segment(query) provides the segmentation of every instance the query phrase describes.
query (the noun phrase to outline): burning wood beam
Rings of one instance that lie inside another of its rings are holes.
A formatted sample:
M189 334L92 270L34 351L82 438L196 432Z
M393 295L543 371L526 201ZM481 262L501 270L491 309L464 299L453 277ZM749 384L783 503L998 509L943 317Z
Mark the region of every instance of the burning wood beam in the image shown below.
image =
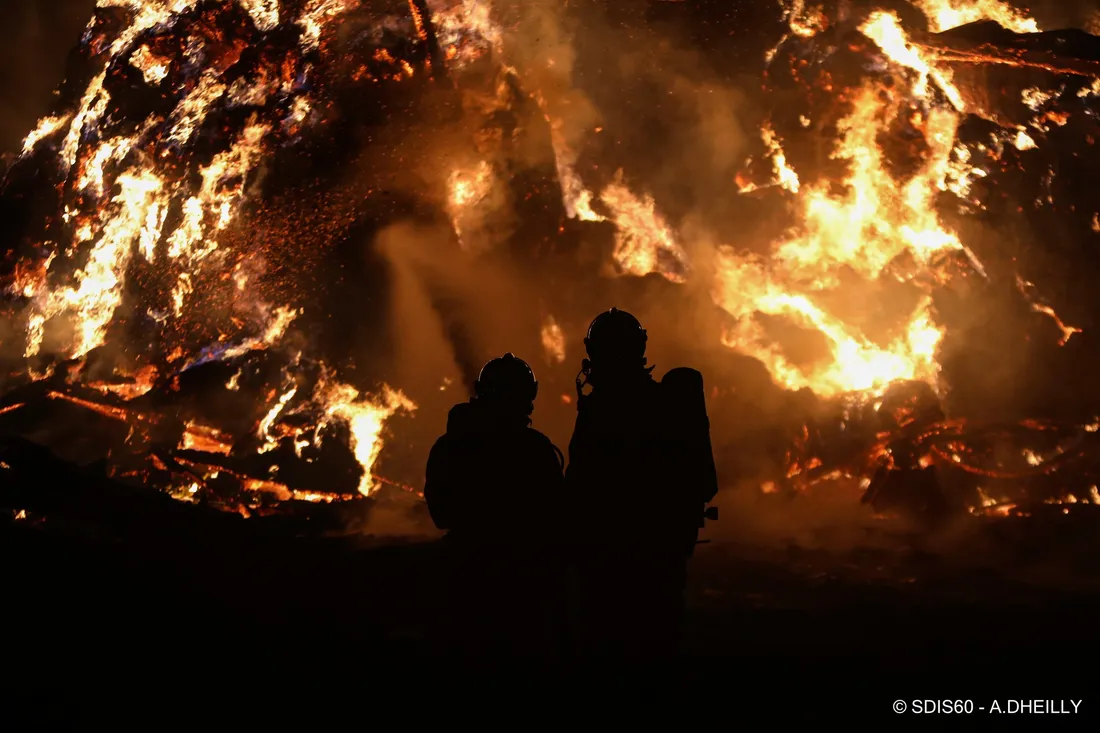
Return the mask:
M436 33L430 8L425 0L409 0L409 6L419 36L428 46L431 71L434 78L441 79L447 78L448 73L446 59Z
M1080 76L1092 79L1100 77L1100 61L1068 58L1062 58L1048 52L1008 50L987 46L972 50L964 50L934 43L914 43L915 47L935 57L938 63L945 64L986 65L998 65L1039 70L1058 75Z
M134 416L129 410L119 407L105 405L54 391L51 391L46 394L51 399L57 399L66 401L118 421L127 421Z

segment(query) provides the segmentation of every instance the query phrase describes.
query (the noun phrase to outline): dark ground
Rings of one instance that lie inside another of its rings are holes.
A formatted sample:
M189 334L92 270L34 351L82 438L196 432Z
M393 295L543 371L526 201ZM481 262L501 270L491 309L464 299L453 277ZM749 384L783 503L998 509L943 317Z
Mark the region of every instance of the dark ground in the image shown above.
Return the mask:
M996 522L976 531L969 549L951 555L913 550L810 551L720 543L702 546L693 563L684 659L673 670L599 669L586 665L566 676L528 670L452 669L426 654L425 615L432 605L434 543L424 542L371 547L369 540L307 539L259 529L255 521L211 523L188 507L184 513L104 521L97 528L56 518L14 520L8 511L1 526L6 696L14 697L11 714L40 724L140 720L149 708L160 718L270 715L279 720L301 709L320 715L347 708L363 724L392 712L413 723L433 714L495 718L513 709L578 715L651 716L654 710L727 723L745 720L813 719L832 720L896 719L889 706L897 699L1005 699L1083 700L1081 715L1029 718L1027 724L1081 724L1096 717L1100 702L1091 669L1100 647L1096 633L1100 596L1078 569L1096 564L1081 551L1083 538L1095 537L1095 517L1033 518L1027 522ZM1057 555L1057 548L1075 548L1073 558Z

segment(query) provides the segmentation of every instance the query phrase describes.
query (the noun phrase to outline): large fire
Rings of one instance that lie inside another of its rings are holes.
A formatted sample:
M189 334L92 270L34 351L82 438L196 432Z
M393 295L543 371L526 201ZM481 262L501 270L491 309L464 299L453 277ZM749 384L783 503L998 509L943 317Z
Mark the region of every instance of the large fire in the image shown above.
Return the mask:
M17 387L51 381L51 396L133 425L129 439L136 451L163 418L146 398L160 390L177 390L180 377L197 367L220 362L231 369L224 393L257 395L244 429L186 417L172 456L150 451L173 496L190 501L230 475L251 494L327 502L342 495L288 480L267 458L284 452L308 460L339 432L358 465L357 493L372 496L384 483L385 440L395 416L415 414L418 405L398 388L379 382L368 392L345 381L294 332L303 310L276 297L257 217L271 161L326 134L335 92L319 70L332 67L339 35L361 33L379 45L348 73L355 82L386 86L450 78L461 90L464 70L493 65L496 91L470 91L466 106L490 114L513 103L517 87L546 120L564 212L570 219L614 227L614 248L604 271L616 277L660 276L672 285L701 284L727 318L714 342L761 361L783 389L805 389L857 411L876 404L893 385L919 381L937 386L945 328L937 322L933 293L958 273L985 279L986 267L938 211L943 195L980 208L972 190L1004 147L1034 148L1042 130L1065 121L1046 104L1054 93L1030 89L1031 124L1007 128L978 144L959 137L966 116L981 106L956 81L950 61L960 56L908 31L896 13L880 9L861 18L857 29L875 68L852 87L814 73L802 57L784 73L830 92L831 107L843 109L829 127L804 114L799 125L806 131L836 130L820 170L801 171L778 123L763 126L759 158L730 186L748 196L775 190L785 197L790 225L762 253L733 242L691 242L639 179L620 169L600 187L587 186L577 150L585 137L559 91L539 87L541 77L507 54L509 27L499 22L490 2L410 1L403 15L373 19L370 31L362 31L362 4L353 0L222 0L101 0L80 45L87 71L71 106L43 119L26 138L10 176L33 168L50 181L58 208L44 217L29 250L7 273L9 333L20 334ZM485 137L481 157L450 166L441 176L444 209L462 249L471 257L485 250L485 220L510 176L497 155L503 139ZM935 34L986 19L1016 33L1039 33L1037 22L999 0L913 0ZM785 63L784 45L816 43L840 23L819 6L792 0L782 7L789 33L766 57L770 66ZM558 321L546 315L540 335L549 363L566 361L566 338ZM1020 292L1070 340L1081 330L1067 323L1021 278ZM795 355L774 327L779 321L819 347L815 356ZM891 141L912 139L911 165L899 173ZM793 451L788 479L823 464ZM279 365L272 371L251 364L261 353ZM1081 96L1096 95L1100 80L1085 79ZM941 459L960 464L959 453L936 448ZM701 251L713 256L713 267L693 260Z
M770 128L765 129L764 142L775 163L776 183L797 194L798 222L788 238L775 244L769 258L744 258L728 247L722 250L717 300L738 322L724 338L729 346L761 358L779 381L791 388L809 388L820 395L873 394L900 380L935 381L938 372L937 351L943 333L931 317L931 298L922 296L906 323L899 325L892 343L884 347L865 338L860 327L831 314L815 302L842 286L843 274L854 271L863 281L874 282L887 275L927 288L940 281L958 253L964 253L974 270L984 272L981 263L938 218L934 200L944 190L966 195L964 182L986 173L968 162L968 151L955 141L967 105L952 82L950 71L938 67L934 54L925 52L910 42L896 15L881 11L871 14L859 29L909 83L895 86L872 80L857 90L850 101L851 113L836 124L840 137L831 156L847 163L847 176L839 189L829 179L803 187ZM782 315L822 334L828 342L832 357L804 369L790 363L754 322L755 314ZM903 181L890 174L881 141L901 115L921 134L928 147L918 170ZM920 3L940 31L979 19L1018 19L1009 25L1037 32L1034 21L1025 22L1000 3ZM792 34L812 38L811 17L799 2L788 11Z
M33 360L49 345L51 358L82 360L105 344L132 278L152 274L169 282L163 297L148 296L144 313L130 316L147 321L157 336L150 352L119 360L115 376L137 378L115 392L131 402L191 368L214 360L229 362L255 352L281 347L299 311L264 302L255 280L263 272L258 250L226 250L222 237L236 225L244 205L254 196L260 169L280 146L294 145L315 121L310 59L356 2L309 0L292 19L277 1L248 0L238 3L101 0L82 41L94 72L74 109L42 120L23 145L23 158L51 158L62 204L59 220L47 223L49 253L43 264L13 286L26 303L14 317L25 323L27 374L39 379ZM350 432L350 447L362 470L358 491L368 496L378 485L374 472L388 418L417 408L401 391L382 385L374 397L336 379L329 371L303 385L303 354L292 353L256 427L256 451L266 454L288 438L297 452L318 444L330 423L343 423ZM236 438L204 425L188 423L184 429L179 449L228 455ZM217 321L212 346L197 346L193 333L197 320ZM201 471L198 480L172 492L190 499L215 471ZM296 44L272 39L280 23L296 28ZM277 483L248 478L244 486L269 492ZM290 427L282 417L307 412L313 419ZM49 330L63 322L71 331L54 341ZM318 492L304 498L314 500L335 496ZM262 56L247 63L250 50ZM237 390L237 376L227 387ZM120 407L110 414L127 415Z

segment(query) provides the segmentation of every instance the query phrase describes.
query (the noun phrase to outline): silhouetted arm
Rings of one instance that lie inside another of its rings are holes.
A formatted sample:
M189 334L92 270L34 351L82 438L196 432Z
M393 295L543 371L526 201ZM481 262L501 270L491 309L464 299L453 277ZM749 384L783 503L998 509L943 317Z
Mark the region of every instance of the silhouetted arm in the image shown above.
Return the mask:
M568 448L568 463L564 473L565 480L571 491L574 488L579 478L586 475L590 459L589 454L590 436L589 419L584 409L579 407L574 429Z
M449 447L447 436L442 436L431 449L427 463L424 494L432 520L439 530L450 530L453 522L453 486L450 479L452 472Z
M704 503L709 503L714 499L719 489L716 466L714 458L709 423L709 419L704 411L705 423L702 428L698 445L699 454L697 459L700 472L698 485L701 491Z
M567 500L563 489L565 484L564 473L564 455L546 436L541 436L534 467L535 486L530 487L537 493L533 497L534 511L537 515L536 524L540 530L552 536L560 534L563 522L567 520L566 513Z
M539 474L542 478L544 486L549 489L559 489L564 480L565 463L564 455L549 438L542 436L543 444L540 448Z

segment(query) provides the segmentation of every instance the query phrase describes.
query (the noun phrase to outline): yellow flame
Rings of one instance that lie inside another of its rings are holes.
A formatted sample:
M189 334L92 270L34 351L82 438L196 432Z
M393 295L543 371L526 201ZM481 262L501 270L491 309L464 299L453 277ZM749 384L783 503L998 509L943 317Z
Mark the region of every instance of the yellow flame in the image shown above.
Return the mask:
M297 23L303 28L302 43L306 49L319 47L322 33L326 24L335 18L353 9L358 3L354 0L308 0L303 11Z
M486 217L493 213L482 206L493 193L498 181L492 165L487 161L482 161L470 169L455 169L448 178L449 190L447 209L451 217L452 225L462 247L469 250L474 247L477 240L477 234L487 223Z
M1002 0L910 0L928 16L932 32L942 32L959 26L984 20L993 20L1005 28L1017 33L1036 33L1040 31L1038 23Z
M239 204L245 196L247 176L262 158L264 151L262 140L269 130L268 126L258 123L253 119L232 148L215 156L209 165L200 170L202 184L197 194L183 202L183 220L168 239L168 256L173 259L184 258L189 266L203 259L218 248L217 241L211 235L210 228L215 233L226 229L235 217ZM173 294L179 315L182 304L190 290L188 273L183 273Z
M488 193L492 185L492 168L487 161L481 161L472 172L462 171L454 171L450 176L451 192L450 202L452 207L459 209L475 204L483 199Z
M122 296L120 286L130 259L132 248L138 241L155 241L159 236L166 212L161 195L164 186L155 172L148 169L136 169L119 176L115 183L121 191L101 213L102 234L92 250L86 267L76 275L77 285L55 290L36 303L36 311L32 316L26 356L31 357L40 351L44 322L65 312L74 313L77 321L76 341L72 353L75 359L82 357L100 344Z
M770 261L739 255L728 247L719 250L717 300L737 321L724 338L726 344L762 359L779 382L791 388L809 387L824 395L880 389L898 379L933 379L939 370L934 357L943 333L933 323L928 298L917 306L903 334L887 347L876 346L860 334L859 329L831 315L818 303L819 295L840 285L842 271L853 271L872 281L903 253L909 253L919 265L930 265L938 254L963 248L957 237L942 227L931 206L936 192L945 189L958 118L952 111L930 111L926 127L932 147L923 168L907 183L898 183L890 176L877 141L878 131L890 120L891 108L877 87L869 83L854 97L852 113L837 125L842 135L833 157L849 162L847 190L839 194L827 183L801 188L802 226L789 238L775 244ZM830 347L831 359L808 367L796 367L767 337L764 327L754 319L757 313L788 318L797 325L821 333Z
M687 257L669 226L656 210L656 204L653 198L647 195L640 199L631 192L624 182L623 173L619 170L614 181L601 193L601 200L612 212L612 218L617 228L614 258L622 273L639 276L657 272L673 282L684 282L683 274L661 267L660 255L663 253L685 267L687 263Z
M168 61L154 54L147 45L143 45L131 56L131 65L142 72L147 84L156 85L164 80L169 72Z
M785 152L779 142L774 130L770 125L765 125L762 133L764 142L769 154L772 156L776 179L781 187L793 193L798 193L800 189L800 181L797 174L787 163Z
M788 0L785 4L784 19L793 35L804 37L811 37L815 36L828 27L828 20L821 5L815 5L807 6L805 0Z
M446 7L439 8L433 11L432 21L440 44L443 48L451 66L457 68L463 68L489 51L502 56L503 33L491 16L491 4L478 0L461 0Z
M205 119L211 104L219 99L228 89L221 83L218 72L208 70L200 78L194 89L178 104L171 117L173 124L169 137L171 141L182 144L188 142L196 130Z
M965 104L960 93L951 81L949 74L945 71L933 68L930 62L913 47L904 31L896 14L876 10L859 30L877 44L886 56L896 64L918 72L918 79L912 90L913 95L919 98L927 98L929 78L933 80L946 95L957 111L965 111Z
M279 24L280 5L279 0L240 0L241 4L252 18L257 28L262 31L269 31Z
M161 177L138 144L148 130L163 121L151 117L139 132L131 136L95 142L87 152L81 152L82 139L105 114L111 100L104 83L109 65L88 84L75 114L41 121L24 143L26 152L68 123L59 155L63 171L71 171L80 157L79 177L71 182L76 190L84 193L85 211L64 210L64 221L74 224L74 244L94 242L86 267L75 275L75 284L38 298L28 316L28 357L39 353L47 320L67 313L73 319L77 335L68 355L79 358L98 345L120 299L132 246L149 262L154 262L161 237L166 238L168 256L182 261L184 267L170 296L174 312L180 316L195 285L194 265L217 248L217 234L230 226L244 197L249 174L265 154L264 137L270 129L252 119L230 149L220 153L200 172L201 186L191 192L187 178L177 184ZM168 142L187 143L204 120L211 105L227 91L217 71L207 70L167 117ZM131 12L130 24L121 30L107 51L112 58L127 51L139 34L196 5L185 0L99 0L98 7L123 7ZM157 57L146 45L130 54L129 62L142 71L149 84L159 83L168 72L168 60ZM162 232L167 214L176 205L183 210L174 231ZM263 2L250 5L250 12L266 9L278 15L278 3ZM323 16L334 8L330 2L309 7ZM136 154L146 157L136 168L128 162ZM101 201L103 196L121 190L110 202ZM118 176L114 172L120 167L130 170Z
M51 136L60 129L72 119L72 115L62 115L54 117L47 117L40 120L36 128L28 134L24 140L22 154L26 155L32 152L37 146L40 141Z
M166 21L174 14L191 8L196 4L195 0L97 0L97 8L120 7L129 9L132 15L130 24L122 30L109 49L110 56L114 57L130 46L137 37L146 31ZM82 97L77 114L73 118L63 143L62 164L67 170L75 163L82 135L87 128L94 126L106 111L109 101L109 95L103 87L109 67L104 69L91 80Z
M274 425L290 401L297 393L297 387L292 387L283 393L277 402L270 409L261 421L257 432L258 436L266 440L260 449L260 453L266 453L275 449L278 445L279 436L273 432Z
M784 189L793 193L798 193L801 187L801 183L796 171L788 165L785 152L771 123L765 123L761 131L761 136L767 156L771 158L774 172L774 181L769 185L777 185ZM739 182L739 191L743 194L759 190L760 186L751 183L743 184ZM808 126L808 119L803 126Z
M541 331L541 336L542 344L548 359L554 363L564 363L566 356L566 343L564 333L559 325L552 316L548 316Z
M359 489L361 495L370 496L378 487L373 471L383 446L382 434L386 421L399 412L414 413L418 406L401 392L385 385L379 397L362 396L358 390L346 384L332 383L321 392L320 400L325 406L327 417L345 422L351 434L351 447L358 462L364 470Z
M535 99L543 110L545 118L550 128L552 148L554 152L557 171L563 199L563 205L569 218L589 222L600 222L606 219L592 209L593 194L584 184L576 169L577 155L568 141L564 132L565 121L561 118L550 115L545 99L540 93L535 95Z
M81 196L62 211L62 222L71 227L72 239L64 251L73 256L77 245L88 244L84 267L72 276L71 284L48 291L46 277L54 255L42 265L17 269L11 286L32 301L27 317L27 357L40 353L49 321L68 315L76 332L67 355L80 358L100 344L121 301L124 279L135 252L154 264L160 255L179 269L170 299L175 314L184 314L190 294L203 285L196 267L218 248L221 233L235 223L253 172L268 152L271 127L252 117L229 149L216 153L195 177L179 176L171 165L161 173L155 166L172 151L152 149L150 133L163 124L168 132L157 141L184 145L194 140L216 102L234 105L261 103L276 93L288 94L289 113L281 123L289 135L313 113L312 101L292 88L296 80L261 68L255 78L239 80L227 88L222 72L212 66L181 90L182 98L165 117L153 116L130 136L103 140L97 128L113 107L105 76L116 62L128 63L142 73L146 85L157 86L171 74L171 59L158 56L149 46L134 44L143 33L198 5L194 0L99 0L98 7L122 7L127 23L97 56L109 59L87 85L73 114L42 119L22 143L26 155L51 136L60 136L58 158L68 188ZM381 450L384 422L398 412L413 412L417 406L401 393L386 386L379 397L367 396L326 376L304 405L323 416L320 424L312 428L290 427L279 419L301 395L296 360L284 374L286 381L256 428L261 452L272 450L282 438L293 437L296 451L311 443L301 435L311 429L317 437L323 425L337 420L350 426L352 450L365 471L359 491L368 495L375 487L374 465ZM273 345L283 338L300 311L251 302L261 322L251 324L255 335L219 350L223 359ZM360 4L354 0L305 0L296 21L303 29L302 42L307 50L319 46L327 24ZM228 454L233 438L203 425L189 424L178 447ZM259 30L273 30L285 11L277 0L239 0ZM157 373L148 367L137 375L136 383L98 382L88 386L129 399L149 391ZM458 191L455 203L471 207L491 189L490 167L485 163L476 171L482 191L469 196ZM202 488L201 480L174 486L172 495L193 502ZM318 492L292 492L284 486L280 496L308 501L331 501L332 496ZM239 264L227 275L243 294L250 281L250 273ZM118 419L126 419L127 411L88 403L91 408ZM470 15L487 22L487 12L477 3L466 3ZM183 348L177 347L168 358L177 366L188 358ZM239 370L227 383L227 389L239 390ZM169 316L149 309L149 316L162 323ZM172 212L173 229L164 231L168 211ZM415 70L403 61L404 73L411 76ZM219 340L226 343L231 336L222 332ZM183 368L204 357L200 353Z

